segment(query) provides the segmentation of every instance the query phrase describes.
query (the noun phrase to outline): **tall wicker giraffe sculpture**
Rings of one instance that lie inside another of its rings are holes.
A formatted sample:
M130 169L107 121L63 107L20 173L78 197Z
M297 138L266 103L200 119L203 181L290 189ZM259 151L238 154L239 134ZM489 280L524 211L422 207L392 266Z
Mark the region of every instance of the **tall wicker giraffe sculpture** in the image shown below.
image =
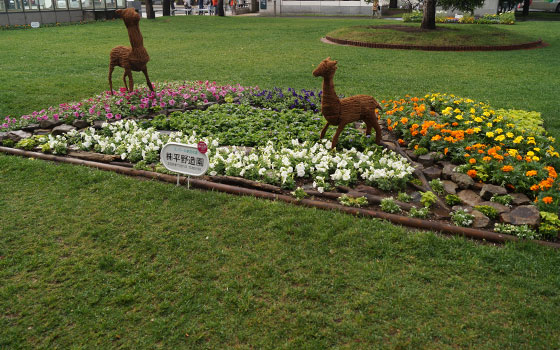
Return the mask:
M335 91L333 80L337 67L337 60L332 60L328 57L320 63L313 73L314 77L323 76L321 111L327 122L321 131L320 138L324 137L329 125L338 126L334 136L333 136L331 149L335 148L340 134L346 125L359 120L363 120L366 124L366 130L365 134L369 137L372 127L376 130L376 143L381 145L381 130L377 119L376 108L381 109L381 107L373 97L366 95L357 95L341 99L340 100Z
M115 10L116 14L122 18L127 28L130 42L132 47L118 46L112 49L110 53L109 77L109 82L111 94L113 94L112 81L112 74L115 66L121 66L124 70L123 79L125 86L129 91L133 91L134 85L132 71L142 71L146 78L147 84L150 90L154 92L152 84L149 79L146 65L150 58L146 50L143 45L143 38L139 28L140 15L132 8ZM128 77L128 86L127 84L126 77Z

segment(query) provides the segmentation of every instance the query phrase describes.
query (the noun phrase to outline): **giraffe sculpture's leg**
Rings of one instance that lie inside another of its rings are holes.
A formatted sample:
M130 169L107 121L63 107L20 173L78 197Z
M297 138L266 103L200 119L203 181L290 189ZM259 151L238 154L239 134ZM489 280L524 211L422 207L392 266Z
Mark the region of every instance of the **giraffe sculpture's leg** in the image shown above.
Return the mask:
M111 63L109 67L109 72L108 76L109 84L111 95L113 95L112 80L112 76L114 69L114 67Z
M320 139L324 138L324 137L329 125L328 121L321 131L320 135Z
M125 88L128 90L128 87L126 79L127 75L127 73L126 70L123 74L123 80Z
M379 145L381 142L381 130L379 124L377 120L377 116L374 109L370 112L366 118L364 118L364 122L366 123L366 135L370 135L372 127L375 129L376 135L376 139L375 143Z
M148 75L147 69L146 67L142 69L142 71L144 74L145 75L147 84L149 88L152 92L154 91L153 87Z
M129 86L128 85L129 92L132 92L134 88L134 84L133 79L132 72L130 69L126 71L127 76L128 74Z
M333 137L332 142L331 149L335 149L338 142L338 139L340 134L343 130L346 124L346 123L341 122L338 126L334 136Z

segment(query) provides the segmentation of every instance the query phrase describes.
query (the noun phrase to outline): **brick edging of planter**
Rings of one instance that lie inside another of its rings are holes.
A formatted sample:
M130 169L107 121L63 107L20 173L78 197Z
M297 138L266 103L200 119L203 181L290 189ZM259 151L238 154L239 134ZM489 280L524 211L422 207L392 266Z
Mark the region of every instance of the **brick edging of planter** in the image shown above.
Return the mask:
M325 36L325 39L336 44L372 48L397 49L414 50L437 51L503 51L527 49L535 48L543 46L542 38L533 42L511 45L489 46L441 46L419 45L397 44L392 44L372 43L341 39Z

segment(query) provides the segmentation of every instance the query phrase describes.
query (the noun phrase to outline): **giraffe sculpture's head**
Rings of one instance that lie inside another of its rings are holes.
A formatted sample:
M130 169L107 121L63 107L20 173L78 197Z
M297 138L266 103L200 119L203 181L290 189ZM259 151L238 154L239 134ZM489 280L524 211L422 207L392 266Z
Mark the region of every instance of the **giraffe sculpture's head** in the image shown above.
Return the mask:
M329 56L321 62L313 72L313 76L318 77L318 76L325 77L333 77L338 67L335 65L337 65L337 61L335 60L331 60Z
M140 16L136 11L134 8L128 8L124 9L119 9L115 11L118 17L122 18L124 22L127 27L134 26L138 25L138 24L140 20Z

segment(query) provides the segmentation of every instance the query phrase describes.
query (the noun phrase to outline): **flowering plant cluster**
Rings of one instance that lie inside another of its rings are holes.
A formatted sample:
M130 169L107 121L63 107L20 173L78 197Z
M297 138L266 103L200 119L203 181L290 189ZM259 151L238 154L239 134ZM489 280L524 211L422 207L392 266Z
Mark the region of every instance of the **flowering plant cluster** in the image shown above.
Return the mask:
M518 111L509 112L502 109L499 113L486 104L452 95L435 93L421 98L415 97L385 102L386 111L383 116L389 130L395 132L400 143L414 149L425 148L430 151L439 153L457 164L463 164L457 168L476 180L485 181L508 187L512 190L523 192L531 196L541 206L553 204L551 210L557 210L560 197L556 170L560 165L559 154L553 146L555 139L543 133L534 132L540 129L525 130L517 125Z
M292 88L288 88L287 91L277 87L270 90L266 90L254 91L249 94L245 94L243 98L243 102L261 108L268 108L277 111L288 109L301 109L315 112L319 112L321 104L321 99L322 91L307 90L303 89L299 92Z
M407 162L404 158L390 151L377 148L368 149L363 152L358 151L354 148L343 150L334 154L330 150L331 143L327 139L317 143L305 141L292 140L292 145L280 147L270 141L263 147L257 147L248 155L244 150L233 147L218 148L215 155L210 159L210 175L223 175L237 176L279 185L285 188L295 188L297 178L311 178L313 182L313 187L322 192L331 188L331 184L347 186L356 183L359 179L371 184L387 190L402 188L410 178L414 169Z
M24 126L44 120L49 120L57 122L61 120L70 125L75 119L82 119L90 122L96 120L118 120L126 116L133 117L153 114L165 109L185 109L192 106L209 102L217 102L232 101L236 97L259 90L255 87L245 87L238 85L219 85L214 82L175 82L154 84L156 92L152 92L145 86L141 86L132 92L128 92L124 87L112 94L108 91L94 97L77 102L65 103L25 115L19 118L5 117L4 123L0 124L0 131L19 129Z
M498 14L487 14L479 18L469 15L463 15L462 17L448 16L446 11L438 11L436 14L436 23L451 23L474 24L515 24L515 15L514 11L506 12ZM423 18L423 13L420 11L413 11L410 13L403 14L403 22L421 22Z
M211 106L206 110L194 110L182 112L175 112L167 116L163 115L157 116L151 121L144 122L145 126L154 127L160 130L174 130L186 132L196 131L198 135L204 136L211 135L219 138L222 145L253 146L264 146L270 140L276 144L289 145L292 139L297 139L301 141L318 141L320 132L325 122L322 116L313 112L294 109L290 109L278 111L262 109L243 104L216 104ZM363 137L363 133L354 128L348 127L340 134L339 145L344 148L355 148L362 150L375 144L374 139ZM331 138L336 129L331 127L325 138Z

